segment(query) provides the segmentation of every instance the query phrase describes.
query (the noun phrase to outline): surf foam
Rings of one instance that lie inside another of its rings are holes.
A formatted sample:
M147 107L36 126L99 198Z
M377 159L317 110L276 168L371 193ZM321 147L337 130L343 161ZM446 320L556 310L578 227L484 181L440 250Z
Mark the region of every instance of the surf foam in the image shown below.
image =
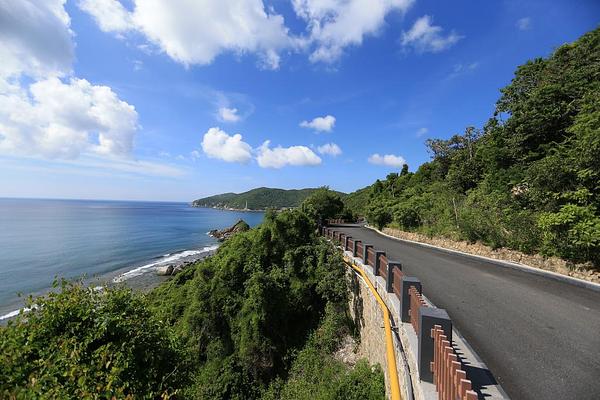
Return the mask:
M217 249L219 245L211 245L198 250L188 250L173 254L167 254L155 261L135 268L118 276L113 279L113 283L119 283L146 273L154 271L159 267L173 262L183 258L189 257L206 253Z

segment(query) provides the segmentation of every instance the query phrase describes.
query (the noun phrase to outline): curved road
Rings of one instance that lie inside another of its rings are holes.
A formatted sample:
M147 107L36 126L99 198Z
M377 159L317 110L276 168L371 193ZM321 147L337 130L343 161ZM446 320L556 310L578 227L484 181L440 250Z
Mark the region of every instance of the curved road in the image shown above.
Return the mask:
M500 266L496 263L392 239L362 227L338 226L334 228L386 252L389 260L402 262L404 274L418 277L422 281L423 292L436 306L446 309L456 327L491 370L498 382L512 399L600 399L600 293L549 278Z

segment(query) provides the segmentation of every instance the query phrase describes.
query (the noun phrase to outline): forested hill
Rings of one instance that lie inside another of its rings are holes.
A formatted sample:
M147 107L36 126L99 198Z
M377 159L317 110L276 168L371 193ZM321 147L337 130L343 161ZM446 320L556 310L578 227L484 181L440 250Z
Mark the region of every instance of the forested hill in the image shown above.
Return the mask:
M586 34L574 43L561 46L547 59L537 58L519 66L511 83L503 88L494 113L483 127L466 127L464 134L457 134L446 140L429 138L426 143L433 160L422 165L413 173L406 168L346 197L346 205L378 226L392 225L401 229L433 235L483 242L494 247L507 247L530 253L537 252L550 256L554 255L599 267L600 257L600 28Z
M253 210L264 210L268 208L273 208L278 209L296 207L300 205L303 201L313 193L319 189L315 188L297 189L288 190L262 187L238 194L234 193L227 193L203 198L193 201L192 205L196 207L214 207L223 208L242 209L247 208Z

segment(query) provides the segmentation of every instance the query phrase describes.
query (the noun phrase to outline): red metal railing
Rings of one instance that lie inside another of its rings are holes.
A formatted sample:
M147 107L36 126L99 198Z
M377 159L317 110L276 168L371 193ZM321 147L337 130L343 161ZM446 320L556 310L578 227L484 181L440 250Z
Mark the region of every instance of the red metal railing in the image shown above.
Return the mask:
M397 296L400 301L401 297L401 285L403 273L401 269L397 267L393 268L392 275L392 285L393 293Z
M378 274L383 278L383 280L387 282L388 278L387 273L387 257L380 257L379 260L379 270Z
M367 264L373 267L375 266L375 258L376 254L374 249L372 248L374 247L370 247L367 251Z
M379 258L379 262L378 275L381 276L387 281L387 272L388 260L385 254L380 254Z
M436 390L438 393L438 399L443 400L477 400L477 394L472 389L471 381L467 379L466 373L463 369L461 364L450 342L439 325L435 325L431 330L431 336L434 341L434 354L433 361L430 365Z
M353 238L349 238L348 241L346 250L351 251L353 250L354 240Z
M411 323L417 335L419 334L419 309L422 307L427 307L426 303L423 299L421 294L418 291L414 285L409 288L410 305L409 314Z
M362 258L363 256L363 246L362 242L359 242L357 245L357 257Z

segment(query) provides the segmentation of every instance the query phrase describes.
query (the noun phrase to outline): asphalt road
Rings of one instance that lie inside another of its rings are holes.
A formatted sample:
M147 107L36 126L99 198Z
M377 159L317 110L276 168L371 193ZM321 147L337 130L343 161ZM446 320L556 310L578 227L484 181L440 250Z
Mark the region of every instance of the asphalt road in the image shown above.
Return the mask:
M424 294L438 307L446 309L456 327L487 365L503 388L512 399L600 399L600 293L549 278L500 266L495 263L395 240L361 227L335 227L351 236L386 252L389 260L402 262L404 274L421 279Z

